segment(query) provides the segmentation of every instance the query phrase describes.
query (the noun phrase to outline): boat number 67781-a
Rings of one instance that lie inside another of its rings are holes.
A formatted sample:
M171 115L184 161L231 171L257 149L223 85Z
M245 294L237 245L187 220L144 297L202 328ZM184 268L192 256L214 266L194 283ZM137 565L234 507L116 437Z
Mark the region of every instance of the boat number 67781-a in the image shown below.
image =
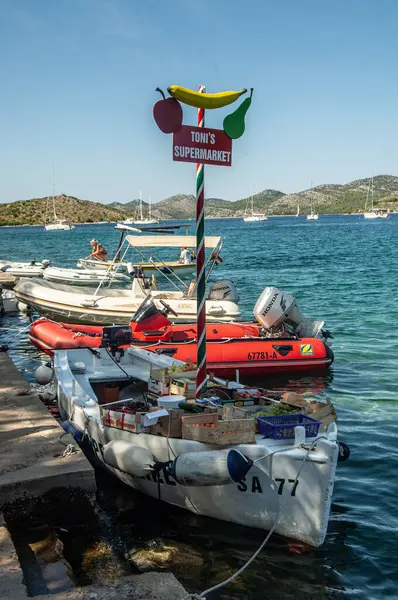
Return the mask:
M248 360L250 361L265 360L277 360L277 355L275 351L273 353L263 352L249 352L248 355Z

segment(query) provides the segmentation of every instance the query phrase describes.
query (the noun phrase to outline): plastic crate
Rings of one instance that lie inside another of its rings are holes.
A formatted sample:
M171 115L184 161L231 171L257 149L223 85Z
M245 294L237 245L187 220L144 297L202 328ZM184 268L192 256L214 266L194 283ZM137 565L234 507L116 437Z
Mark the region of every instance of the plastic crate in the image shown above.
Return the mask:
M259 432L266 437L270 437L274 439L294 439L295 435L294 428L299 425L304 426L306 437L316 437L320 426L321 422L300 413L275 416L268 416L256 417L258 425Z

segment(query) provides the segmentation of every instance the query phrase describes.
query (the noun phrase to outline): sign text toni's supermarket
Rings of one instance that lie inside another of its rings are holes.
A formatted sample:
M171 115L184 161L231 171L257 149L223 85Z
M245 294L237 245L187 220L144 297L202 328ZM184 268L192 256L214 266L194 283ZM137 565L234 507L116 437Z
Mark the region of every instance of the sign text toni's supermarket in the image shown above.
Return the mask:
M173 134L173 160L176 161L200 163L224 166L231 166L232 158L232 140L227 136L223 130L186 126L182 126L180 130Z

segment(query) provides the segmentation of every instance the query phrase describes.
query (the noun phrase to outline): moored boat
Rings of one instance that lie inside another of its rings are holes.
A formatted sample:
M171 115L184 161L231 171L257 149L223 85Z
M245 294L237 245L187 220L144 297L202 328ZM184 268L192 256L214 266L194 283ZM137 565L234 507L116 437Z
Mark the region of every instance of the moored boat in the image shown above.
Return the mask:
M100 283L105 283L108 285L121 285L131 283L131 278L126 274L111 270L74 269L70 268L48 267L43 273L44 279L54 283L58 283L85 286L97 285Z
M42 277L45 270L51 263L47 260L40 261L22 262L4 261L4 260L0 262L0 270L19 278L23 277L27 278L32 277Z
M339 450L336 425L333 418L326 423L302 416L292 420L303 425L291 426L289 437L266 437L264 433L255 433L253 419L219 420L218 411L201 418L179 415L170 431L172 412L163 408L162 398L158 399L159 416L144 403L151 373L181 366L182 362L129 346L123 354L112 348L100 348L94 353L87 350L58 350L53 358L57 385L58 405L65 428L79 438L88 440L97 462L126 484L148 495L199 514L260 529L273 530L278 534L315 546L322 544L326 533ZM211 430L206 442L199 441L190 423L213 423L218 431ZM232 442L238 438L224 428L243 432L243 441ZM154 429L159 418L166 418L165 430ZM219 430L232 437L215 440ZM243 387L235 383L232 387L239 391Z
M326 342L326 333L321 329L323 322L316 324L307 320L305 327L299 324L305 321L294 302L281 292L275 288L267 288L266 300L261 301L254 313L258 321L254 323L228 323L208 324L206 329L207 341L207 369L219 375L234 376L237 370L244 375L261 375L283 372L308 372L325 369L333 363L333 352ZM132 334L132 344L160 355L164 354L185 362L195 362L197 349L197 330L194 324L171 324L167 317L170 308L166 303L164 311L159 311L151 298L146 298L130 323ZM98 348L101 343L103 327L71 325L41 319L35 322L30 329L29 338L36 347L50 355L57 349ZM283 300L286 315L297 313L290 320L290 334L286 326L288 319L275 325L280 319L280 314L274 309L265 321L261 314L275 297ZM303 332L302 336L297 335L299 330Z

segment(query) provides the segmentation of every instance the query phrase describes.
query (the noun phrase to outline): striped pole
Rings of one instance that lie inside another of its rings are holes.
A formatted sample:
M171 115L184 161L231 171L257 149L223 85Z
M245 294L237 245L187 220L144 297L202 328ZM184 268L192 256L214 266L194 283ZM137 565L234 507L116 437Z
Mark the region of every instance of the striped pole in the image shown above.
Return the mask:
M206 390L206 307L205 298L206 294L205 267L204 213L204 164L197 162L196 169L196 267L197 289L197 365L196 388L196 399ZM198 108L198 127L204 127L204 109ZM198 92L205 92L205 86L201 85Z

